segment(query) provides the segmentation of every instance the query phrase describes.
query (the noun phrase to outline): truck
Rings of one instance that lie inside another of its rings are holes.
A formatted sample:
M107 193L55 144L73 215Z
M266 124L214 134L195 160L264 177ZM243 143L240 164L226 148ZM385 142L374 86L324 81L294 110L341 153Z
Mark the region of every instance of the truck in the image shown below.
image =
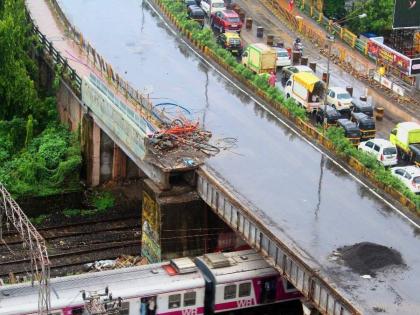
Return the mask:
M420 124L413 122L403 122L396 125L394 129L391 131L390 138L390 142L394 144L397 148L399 154L402 158L410 161L414 163L415 165L420 166Z
M306 72L300 72L291 75L289 79L286 83L285 90L286 98L293 98L301 106L305 108L307 112L312 112L318 110L323 103L323 101L325 90L325 83L312 73Z
M258 74L276 72L277 52L275 49L265 44L258 43L248 45L242 55L242 64L250 69L254 72Z

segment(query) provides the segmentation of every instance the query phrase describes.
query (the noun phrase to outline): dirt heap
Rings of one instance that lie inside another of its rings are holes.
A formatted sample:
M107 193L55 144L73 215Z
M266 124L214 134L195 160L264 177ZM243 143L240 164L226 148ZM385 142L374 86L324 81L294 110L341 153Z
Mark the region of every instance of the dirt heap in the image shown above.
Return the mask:
M337 250L341 255L342 258L346 265L350 267L353 271L358 273L361 275L375 275L376 270L389 266L398 266L403 265L403 260L400 253L394 249L384 246L367 242L362 242L349 246L345 246Z

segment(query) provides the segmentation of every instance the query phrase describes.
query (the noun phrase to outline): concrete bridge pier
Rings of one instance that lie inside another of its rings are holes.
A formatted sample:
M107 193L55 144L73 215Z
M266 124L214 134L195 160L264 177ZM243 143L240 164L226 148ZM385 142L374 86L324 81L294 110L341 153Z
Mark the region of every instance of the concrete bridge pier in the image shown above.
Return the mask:
M149 179L144 180L142 203L142 255L146 257L150 263L152 263L177 257L197 256L207 252L215 251L220 243L219 235L226 235L230 230L208 207L196 192L194 187L185 183L175 183L170 190L161 190Z
M88 185L94 187L99 185L109 180L123 180L127 178L136 178L145 177L144 173L132 162L117 144L113 142L111 138L102 130L88 114L85 114L82 120L81 143L84 159L84 172L83 176L86 180Z

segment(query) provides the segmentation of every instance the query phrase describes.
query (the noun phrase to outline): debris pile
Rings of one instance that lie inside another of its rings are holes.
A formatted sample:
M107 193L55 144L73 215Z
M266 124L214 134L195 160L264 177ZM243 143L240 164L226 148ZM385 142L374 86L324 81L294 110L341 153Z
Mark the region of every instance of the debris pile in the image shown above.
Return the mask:
M215 155L220 152L219 148L213 145L209 144L209 141L212 136L211 132L205 130L199 127L199 122L190 121L184 117L179 117L181 118L174 119L171 123L149 137L150 143L155 151L163 152L167 152L175 149L187 147L200 151L208 155Z
M400 266L404 264L400 253L394 249L384 246L367 242L361 242L363 243L358 243L351 246L345 246L337 250L345 264L353 270L361 275L370 275L374 276L376 271L382 268L390 266Z
M88 263L84 265L86 271L91 272L116 269L124 268L128 267L146 265L148 260L144 257L136 256L123 255L114 260L102 260L96 261L92 263Z

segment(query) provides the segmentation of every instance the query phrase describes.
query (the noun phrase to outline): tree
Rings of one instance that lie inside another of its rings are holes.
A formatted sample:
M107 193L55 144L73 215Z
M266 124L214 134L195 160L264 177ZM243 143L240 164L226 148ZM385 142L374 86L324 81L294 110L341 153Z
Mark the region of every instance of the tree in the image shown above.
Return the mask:
M325 0L324 3L324 7L323 11L324 15L328 17L330 19L340 19L344 17L346 15L345 2L344 0Z
M349 20L348 24L350 30L357 34L360 34L366 32L372 32L377 34L382 35L386 33L392 29L392 19L394 3L394 0L382 0L378 1L374 0L367 1L369 2L361 1L356 2L354 9L354 16L364 13L368 16L362 19L357 19L357 18Z

